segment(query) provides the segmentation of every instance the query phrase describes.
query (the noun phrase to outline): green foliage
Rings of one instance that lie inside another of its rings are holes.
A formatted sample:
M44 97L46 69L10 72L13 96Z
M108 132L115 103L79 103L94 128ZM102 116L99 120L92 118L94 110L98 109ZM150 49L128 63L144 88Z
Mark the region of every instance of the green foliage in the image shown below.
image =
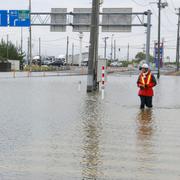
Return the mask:
M121 64L122 62L122 67L128 67L129 63L130 65L129 61L122 61Z
M136 58L135 62L136 60L136 63L140 63L139 62L146 59L146 54L143 52L138 52L135 57ZM154 62L154 58L151 54L150 57L150 62L154 63L152 62Z
M135 57L137 60L138 61L140 62L141 61L146 59L146 54L142 52L138 52Z
M70 69L67 67L62 66L62 67L49 66L45 66L33 65L29 66L31 65L26 65L24 68L25 71L30 71L31 70L33 72L50 71L58 71L63 70L64 67L67 71L68 70Z
M24 51L22 54L19 47L18 49L12 42L8 42L8 46L7 43L2 39L0 43L0 60L4 61L8 59L17 60L23 61L23 59L25 55Z

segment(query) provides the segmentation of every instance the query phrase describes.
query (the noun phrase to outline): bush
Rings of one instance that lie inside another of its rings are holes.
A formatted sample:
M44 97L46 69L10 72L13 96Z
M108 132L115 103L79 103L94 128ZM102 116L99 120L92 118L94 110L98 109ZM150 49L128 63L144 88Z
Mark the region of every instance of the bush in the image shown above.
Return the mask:
M30 71L31 68L31 71L37 72L40 71L51 71L55 70L51 67L45 66L33 65L29 66L31 65L26 65L24 68L25 71Z

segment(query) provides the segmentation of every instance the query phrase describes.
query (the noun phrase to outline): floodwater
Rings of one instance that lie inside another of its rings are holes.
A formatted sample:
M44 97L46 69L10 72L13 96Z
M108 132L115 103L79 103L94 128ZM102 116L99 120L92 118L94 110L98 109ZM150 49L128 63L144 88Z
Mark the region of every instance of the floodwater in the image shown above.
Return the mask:
M139 98L137 94L136 80L138 76L115 76L109 76L105 91L105 100L101 99L101 93L86 94L86 76L60 77L49 77L0 79L0 180L110 180L180 180L180 84L180 77L172 77L162 76L155 90L155 95L153 99L154 109L146 109L142 112L139 108ZM81 91L78 90L78 82L81 81Z

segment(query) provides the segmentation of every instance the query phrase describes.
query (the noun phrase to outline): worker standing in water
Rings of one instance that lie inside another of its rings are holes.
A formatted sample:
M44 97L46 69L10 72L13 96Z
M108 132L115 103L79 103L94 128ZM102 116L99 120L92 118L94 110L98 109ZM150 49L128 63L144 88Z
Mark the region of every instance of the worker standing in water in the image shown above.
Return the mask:
M151 72L149 67L148 64L145 63L140 67L141 73L138 78L137 82L137 86L140 88L139 91L138 95L139 95L141 102L140 108L143 109L144 109L146 105L148 108L152 108L152 98L154 94L153 89L154 86L156 86L156 80L154 76Z

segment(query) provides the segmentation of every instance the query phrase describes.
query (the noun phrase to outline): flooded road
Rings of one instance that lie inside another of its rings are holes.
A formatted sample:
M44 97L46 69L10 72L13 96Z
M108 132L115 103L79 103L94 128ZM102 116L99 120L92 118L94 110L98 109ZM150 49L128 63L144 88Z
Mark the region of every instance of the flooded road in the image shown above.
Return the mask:
M180 77L172 77L162 76L155 90L155 95L153 101L154 106L153 109L146 109L142 112L139 108L140 101L137 92L136 82L137 76L115 76L109 76L105 91L105 100L101 99L101 93L86 94L86 76L32 78L0 79L0 86L1 87L0 96L0 180L75 180L147 180L180 180L180 129ZM81 91L78 91L78 83L81 79Z

